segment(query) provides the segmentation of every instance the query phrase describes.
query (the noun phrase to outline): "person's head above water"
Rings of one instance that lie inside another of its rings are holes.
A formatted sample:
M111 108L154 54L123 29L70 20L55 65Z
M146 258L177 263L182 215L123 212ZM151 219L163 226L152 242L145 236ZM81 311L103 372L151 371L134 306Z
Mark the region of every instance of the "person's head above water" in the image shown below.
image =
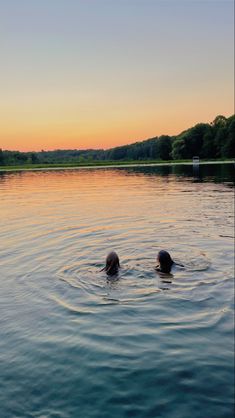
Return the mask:
M104 269L108 275L113 275L117 273L120 266L119 258L116 252L114 251L113 251L109 253L106 258L106 265Z
M170 273L172 266L174 263L170 255L167 251L163 250L162 250L158 253L157 258L157 260L159 264L158 266L158 270L164 273Z

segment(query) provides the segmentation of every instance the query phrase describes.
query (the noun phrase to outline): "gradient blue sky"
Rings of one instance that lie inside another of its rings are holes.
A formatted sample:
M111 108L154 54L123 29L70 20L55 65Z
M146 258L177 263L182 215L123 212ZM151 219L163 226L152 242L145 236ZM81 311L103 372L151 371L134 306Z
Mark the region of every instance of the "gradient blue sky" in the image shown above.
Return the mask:
M233 72L233 1L226 0L44 0L0 0L1 93L0 98L0 146L4 149L35 150L61 148L106 148L162 134L176 134L198 122L210 122L218 114L230 115L234 113Z

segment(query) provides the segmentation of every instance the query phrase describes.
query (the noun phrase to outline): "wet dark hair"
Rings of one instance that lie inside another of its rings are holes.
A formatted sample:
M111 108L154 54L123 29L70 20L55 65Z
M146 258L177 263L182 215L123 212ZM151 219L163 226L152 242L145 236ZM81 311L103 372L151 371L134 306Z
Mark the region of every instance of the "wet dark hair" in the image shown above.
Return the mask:
M163 250L161 250L158 254L157 259L159 263L158 270L164 273L170 273L172 266L174 263L170 255L167 251Z
M119 258L116 252L114 251L113 251L109 253L106 258L106 265L104 269L108 275L113 275L117 274L118 270L120 266Z

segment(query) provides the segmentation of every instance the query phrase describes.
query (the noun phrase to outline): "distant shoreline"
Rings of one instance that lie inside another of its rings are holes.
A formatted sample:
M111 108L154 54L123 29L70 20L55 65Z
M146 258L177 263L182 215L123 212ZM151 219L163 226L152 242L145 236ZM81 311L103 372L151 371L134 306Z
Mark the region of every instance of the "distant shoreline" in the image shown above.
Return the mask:
M150 166L161 166L184 165L193 165L193 160L175 160L173 161L161 161L163 162L155 161L146 161L116 162L105 162L83 163L57 164L36 164L13 166L0 166L0 172L23 171L36 171L59 170L64 170L94 168L110 168L127 167ZM199 165L212 164L216 164L235 163L234 159L230 159L226 160L211 160L205 161L203 160L199 162Z

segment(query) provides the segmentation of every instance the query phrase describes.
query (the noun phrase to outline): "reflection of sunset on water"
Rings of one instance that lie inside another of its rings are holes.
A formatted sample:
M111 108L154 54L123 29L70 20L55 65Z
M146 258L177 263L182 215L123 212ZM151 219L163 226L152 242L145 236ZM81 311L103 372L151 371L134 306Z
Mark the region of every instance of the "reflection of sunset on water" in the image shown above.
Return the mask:
M141 418L163 403L169 407L173 404L182 418L191 417L196 402L192 398L196 387L201 388L208 377L208 373L214 375L209 388L207 384L198 405L201 417L206 409L213 412L207 415L219 418L221 410L230 413L233 395L230 383L234 375L231 367L233 356L233 212L231 203L233 198L233 164L203 165L195 177L192 166L139 167L46 171L0 172L1 218L0 262L1 266L0 295L1 314L0 341L1 375L9 384L4 385L0 393L1 412L7 418L10 404L13 412L11 416L25 417L29 413L35 417L35 404L40 416L53 416L58 409L73 416L95 417L88 407L91 399L99 418L110 404L107 418L114 417L113 393L125 393L124 402L118 404L118 418L133 407L132 398L144 394L139 405ZM162 249L169 251L174 261L185 266L173 265L170 276L156 271L157 253ZM112 250L116 251L120 259L120 269L114 277L107 276L103 270L107 254ZM226 408L214 408L214 398L210 396L211 391ZM185 369L193 378L193 385L189 378L180 386ZM223 374L217 374L218 368L222 368ZM145 385L151 380L151 388ZM96 397L97 389L102 396ZM17 394L12 398L12 390Z
M16 225L24 230L25 239L32 234L36 237L44 222L48 232L59 229L61 236L69 228L73 228L76 236L87 234L103 235L112 241L114 236L124 238L148 241L155 231L157 242L160 238L167 242L178 241L178 232L184 237L187 230L192 231L214 225L204 211L213 188L213 184L189 183L174 175L175 167L165 167L146 167L121 169L93 169L23 172L4 174L0 177L0 184L2 197L1 210L2 222L12 220L10 228L14 229ZM230 189L223 191L223 196L230 193ZM213 200L214 212L219 210ZM193 169L189 167L191 174L193 180ZM12 241L12 237L8 236L6 240ZM192 217L192 207L195 213ZM226 210L226 201L223 208ZM31 225L35 226L30 230ZM15 201L16 205L11 204Z

